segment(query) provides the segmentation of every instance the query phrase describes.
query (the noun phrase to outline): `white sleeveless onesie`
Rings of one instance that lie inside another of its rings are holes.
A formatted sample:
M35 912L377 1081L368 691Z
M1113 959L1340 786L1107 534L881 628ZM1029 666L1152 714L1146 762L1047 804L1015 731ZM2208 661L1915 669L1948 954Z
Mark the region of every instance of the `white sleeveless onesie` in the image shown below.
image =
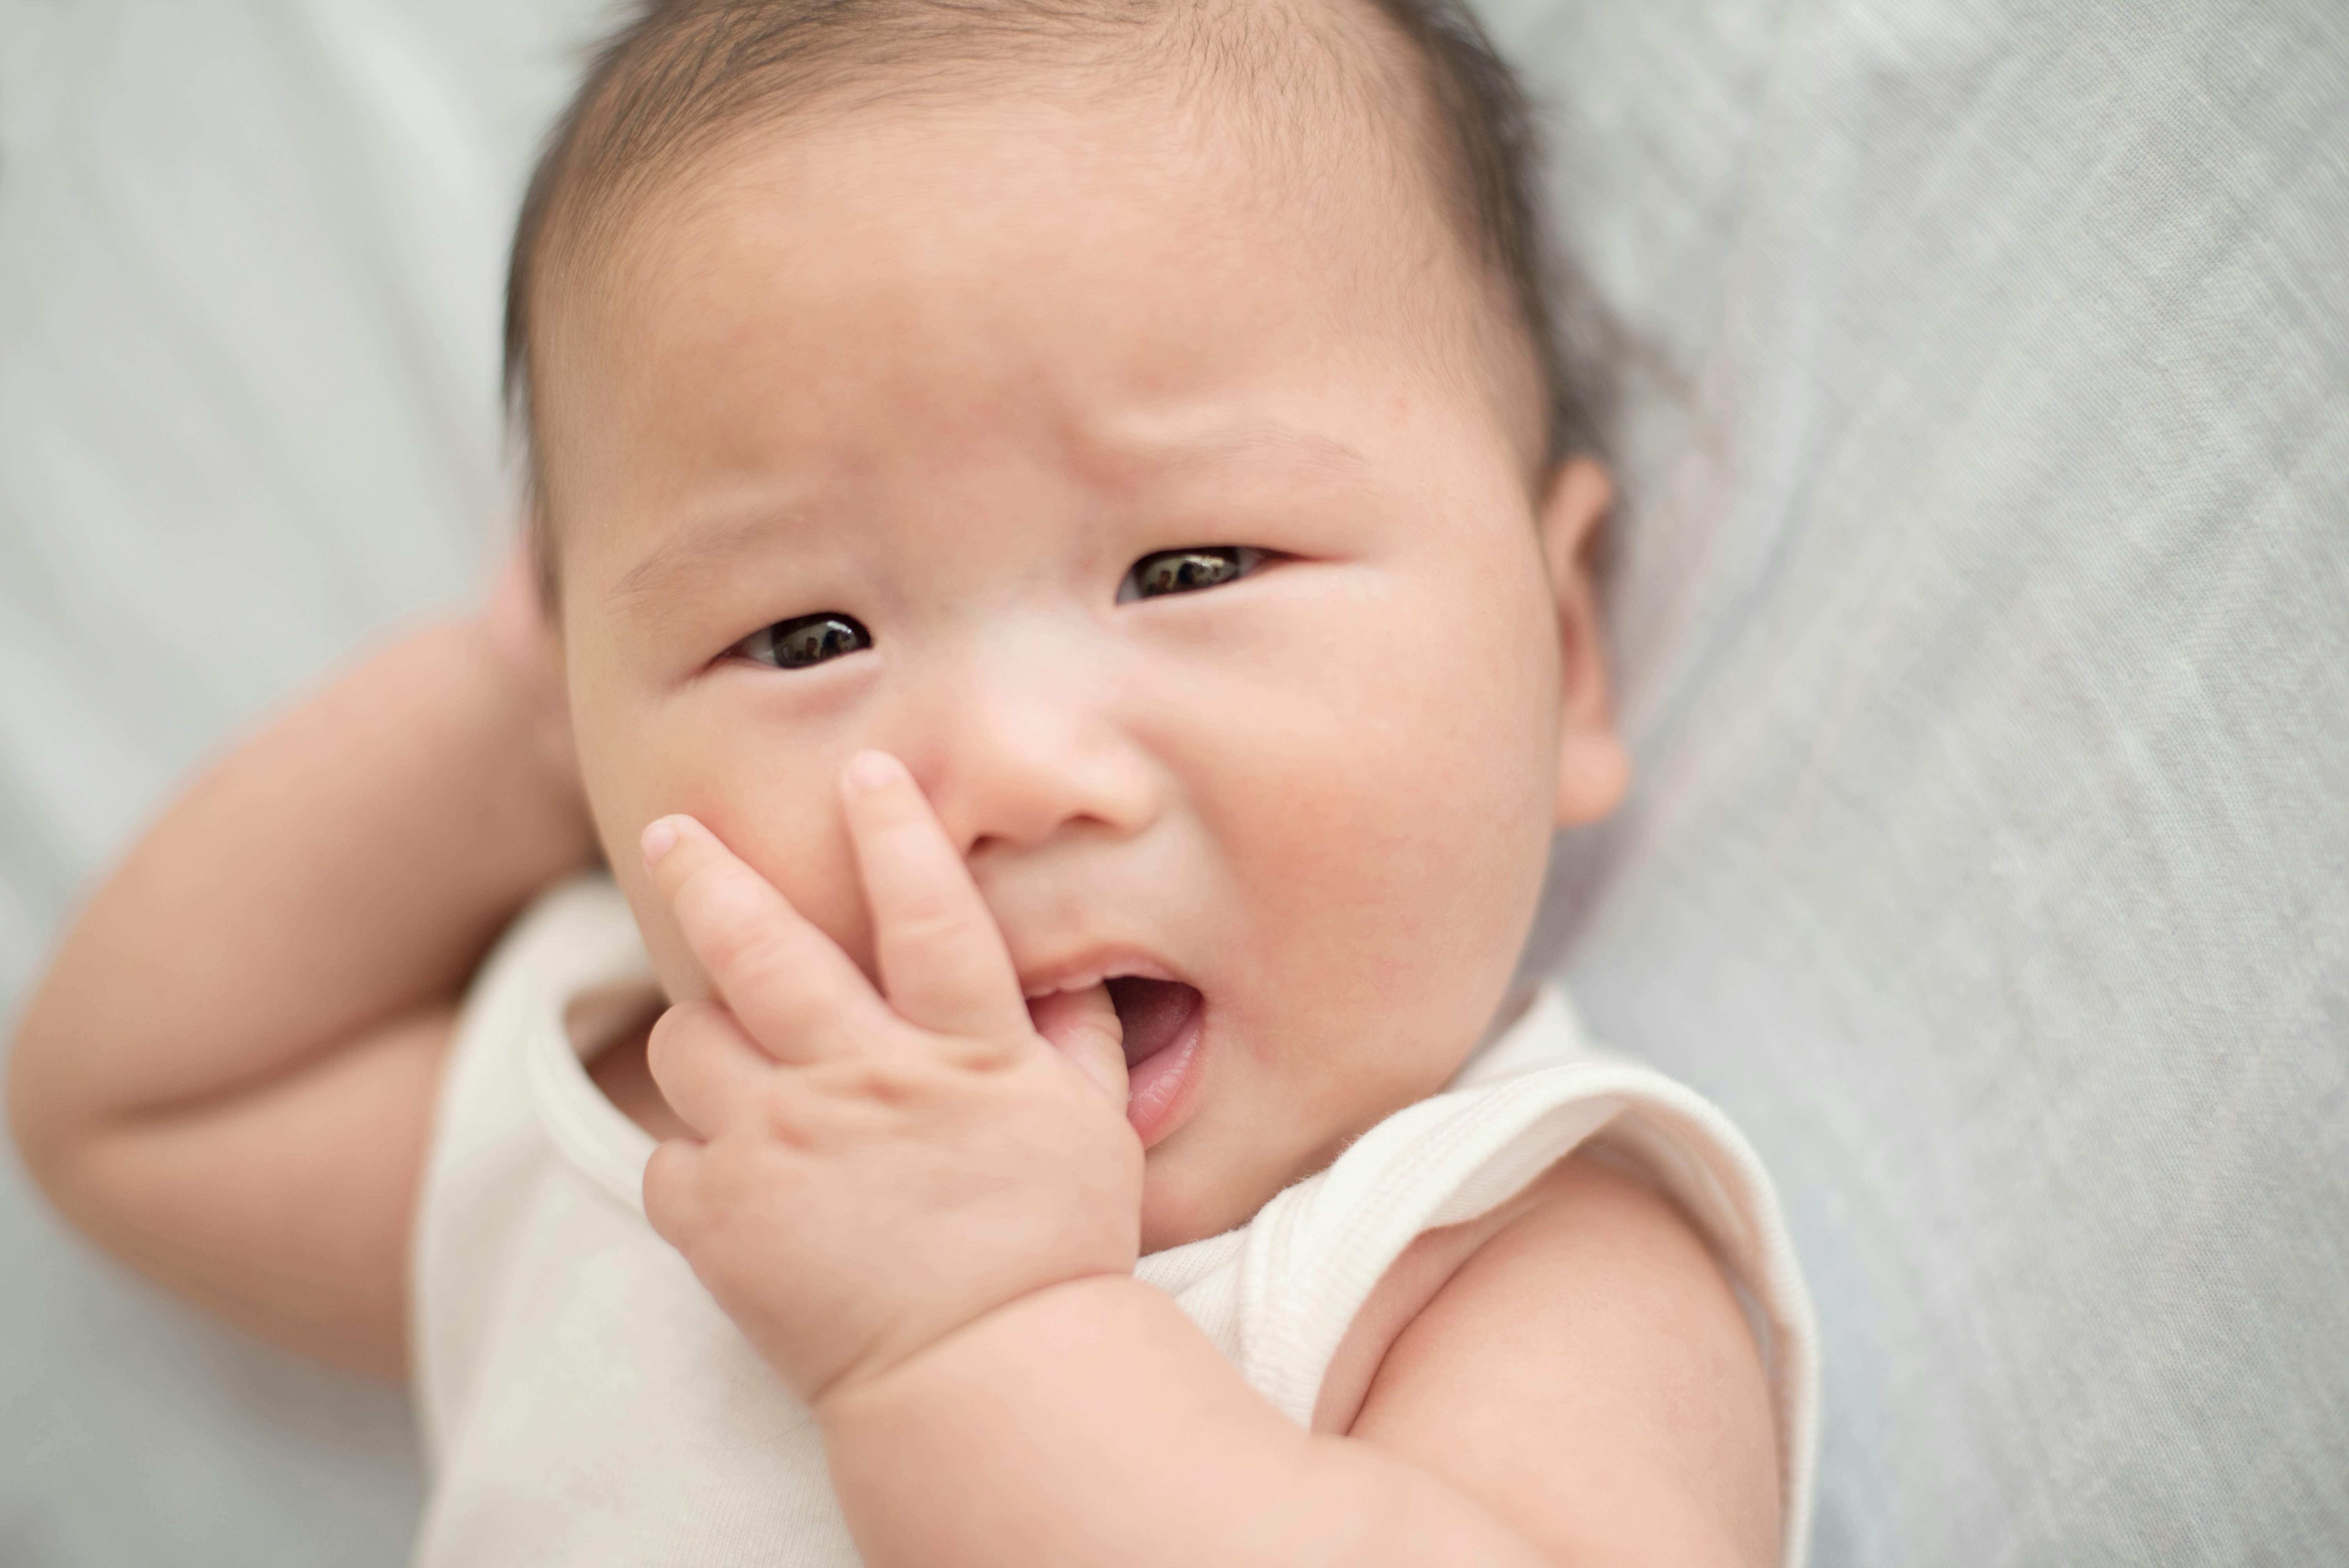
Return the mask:
M831 1491L820 1434L809 1411L766 1366L643 1216L639 1186L654 1141L596 1090L581 1064L649 1004L653 974L628 908L607 878L576 879L545 896L500 945L469 998L442 1090L415 1237L413 1305L419 1394L434 1485L416 1553L419 1568L602 1568L603 1564L852 1568L860 1562ZM1137 1275L1171 1294L1257 1390L1299 1425L1309 1424L1325 1370L1357 1311L1394 1259L1422 1231L1471 1220L1514 1196L1557 1160L1595 1137L1649 1172L1704 1231L1741 1290L1769 1365L1785 1477L1786 1564L1799 1564L1807 1531L1815 1418L1814 1336L1807 1301L1765 1174L1720 1111L1681 1085L1588 1045L1561 994L1545 989L1516 1024L1473 1057L1447 1091L1395 1114L1357 1140L1327 1170L1280 1192L1242 1229L1142 1258Z

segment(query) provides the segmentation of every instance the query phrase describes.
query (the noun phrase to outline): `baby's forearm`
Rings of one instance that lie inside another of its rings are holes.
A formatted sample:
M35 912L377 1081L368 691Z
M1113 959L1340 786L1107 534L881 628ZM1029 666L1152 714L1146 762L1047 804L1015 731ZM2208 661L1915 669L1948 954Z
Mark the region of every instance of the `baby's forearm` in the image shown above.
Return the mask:
M532 892L587 856L592 841L576 786L541 739L526 686L479 624L429 625L387 645L222 758L167 811L88 903L26 1013L9 1066L9 1116L27 1164L62 1209L117 1255L263 1336L341 1363L398 1372L406 1218L452 1003L487 944Z
M533 890L588 853L588 830L577 794L527 742L528 718L518 685L477 624L457 621L424 627L384 647L222 758L168 810L93 898L64 944L22 1027L23 1078L38 1080L47 1111L59 1120L160 1108L264 1081L314 1053L456 992L490 939Z
M1363 1442L1301 1432L1257 1396L1172 1300L1131 1278L1102 1276L1043 1291L973 1324L882 1377L822 1402L835 1485L866 1560L879 1568L1153 1564L1537 1564L1546 1559L1492 1513L1423 1470Z

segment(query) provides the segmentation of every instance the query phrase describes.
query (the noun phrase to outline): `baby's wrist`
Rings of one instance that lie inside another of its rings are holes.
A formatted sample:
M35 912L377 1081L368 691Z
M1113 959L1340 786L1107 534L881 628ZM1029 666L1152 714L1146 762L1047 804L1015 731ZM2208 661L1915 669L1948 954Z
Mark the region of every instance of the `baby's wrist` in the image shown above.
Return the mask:
M1171 1305L1161 1293L1127 1274L1098 1274L1061 1281L1004 1302L894 1358L843 1372L810 1398L810 1405L835 1444L861 1432L895 1429L938 1406L970 1399L995 1404L1004 1385L1077 1371L1086 1358L1071 1353L1078 1346L1100 1348L1121 1340L1120 1326L1147 1315L1153 1307Z

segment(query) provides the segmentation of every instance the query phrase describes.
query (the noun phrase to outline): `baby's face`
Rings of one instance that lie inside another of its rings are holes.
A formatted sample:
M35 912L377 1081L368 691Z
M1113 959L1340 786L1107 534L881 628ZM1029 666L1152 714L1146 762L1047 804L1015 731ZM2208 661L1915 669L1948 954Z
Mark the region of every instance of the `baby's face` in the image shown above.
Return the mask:
M1143 1241L1154 1249L1227 1229L1384 1115L1441 1087L1494 1016L1533 912L1551 829L1610 807L1622 773L1589 659L1588 604L1568 557L1605 488L1588 469L1531 495L1526 430L1502 420L1437 219L1334 154L1310 169L1185 129L1170 116L994 106L867 114L770 136L657 208L599 290L556 318L540 376L543 450L563 532L564 627L580 759L605 844L673 995L707 992L633 851L644 825L671 811L697 816L872 972L870 943L836 794L843 761L868 748L903 758L959 845L1030 991L1111 975L1183 983L1126 988L1133 1119L1148 1148Z

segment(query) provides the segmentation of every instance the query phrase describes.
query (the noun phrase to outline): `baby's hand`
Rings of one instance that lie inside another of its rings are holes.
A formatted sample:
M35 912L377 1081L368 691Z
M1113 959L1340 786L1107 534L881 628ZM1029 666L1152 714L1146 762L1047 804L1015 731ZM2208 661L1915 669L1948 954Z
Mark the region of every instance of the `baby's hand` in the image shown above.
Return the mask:
M662 1016L648 1043L652 1074L698 1140L664 1143L646 1170L647 1214L768 1359L810 1403L885 1372L982 1315L1035 1291L1085 1276L1132 1272L1138 1251L1142 1150L1123 1115L1123 1064L1115 1014L1099 990L1076 1012L1046 1021L1061 1048L1037 1033L999 933L963 864L912 779L894 758L870 752L851 761L843 792L872 918L885 1001L844 953L690 817L662 818L645 831L643 850L653 878L723 1001L682 1003Z

